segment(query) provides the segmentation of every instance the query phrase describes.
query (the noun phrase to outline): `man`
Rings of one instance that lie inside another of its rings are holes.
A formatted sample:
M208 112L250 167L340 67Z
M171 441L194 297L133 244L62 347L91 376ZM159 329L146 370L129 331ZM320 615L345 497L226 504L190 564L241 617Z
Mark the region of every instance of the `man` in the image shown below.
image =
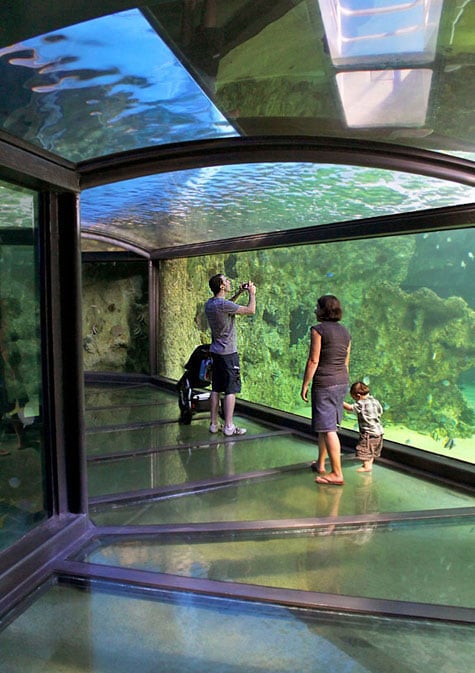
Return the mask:
M219 431L218 414L220 393L224 393L223 411L224 415L224 426L222 430L225 436L244 435L247 429L235 426L233 419L236 395L241 391L240 366L237 348L237 338L235 322L235 315L254 315L256 308L255 294L256 290L254 283L250 281L239 286L239 291L228 301L225 296L231 292L231 284L229 279L222 274L218 274L209 279L209 286L214 296L206 302L205 311L210 327L212 335L212 341L210 349L213 358L212 377L210 432L215 433ZM234 302L244 291L248 291L249 297L247 307Z

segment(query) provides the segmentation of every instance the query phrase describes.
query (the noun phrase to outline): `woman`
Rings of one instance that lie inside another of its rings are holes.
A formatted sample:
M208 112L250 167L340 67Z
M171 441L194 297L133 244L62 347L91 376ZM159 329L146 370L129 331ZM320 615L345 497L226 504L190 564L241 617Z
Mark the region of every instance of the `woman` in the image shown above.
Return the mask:
M339 323L342 317L342 309L339 301L334 295L324 295L318 299L315 313L319 323L311 328L311 343L301 391L301 398L308 403L308 387L312 380L311 400L312 404L312 428L318 435L319 454L314 469L321 474L314 480L321 484L340 485L344 483L340 457L341 449L337 428L341 421L344 399L348 391L351 336L347 329ZM328 454L331 466L331 472L325 475L325 461Z

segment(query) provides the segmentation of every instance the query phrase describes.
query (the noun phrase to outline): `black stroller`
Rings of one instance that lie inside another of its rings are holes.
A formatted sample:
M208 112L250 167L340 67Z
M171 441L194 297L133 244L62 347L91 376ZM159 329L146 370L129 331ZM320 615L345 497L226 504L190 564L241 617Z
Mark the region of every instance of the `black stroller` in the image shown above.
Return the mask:
M193 415L198 412L210 410L210 392L206 391L195 390L195 388L205 388L211 385L211 373L212 361L209 349L211 344L205 344L199 346L194 350L185 366L185 372L178 382L177 387L179 399L180 417L180 422L187 425L191 423Z

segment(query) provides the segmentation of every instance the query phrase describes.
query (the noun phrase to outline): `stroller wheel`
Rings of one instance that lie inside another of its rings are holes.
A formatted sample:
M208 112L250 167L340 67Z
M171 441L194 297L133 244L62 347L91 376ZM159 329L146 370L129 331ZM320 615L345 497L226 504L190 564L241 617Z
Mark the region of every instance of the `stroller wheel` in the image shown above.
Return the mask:
M191 424L192 418L192 413L191 409L187 408L186 409L182 409L181 412L180 422L186 425L187 425Z

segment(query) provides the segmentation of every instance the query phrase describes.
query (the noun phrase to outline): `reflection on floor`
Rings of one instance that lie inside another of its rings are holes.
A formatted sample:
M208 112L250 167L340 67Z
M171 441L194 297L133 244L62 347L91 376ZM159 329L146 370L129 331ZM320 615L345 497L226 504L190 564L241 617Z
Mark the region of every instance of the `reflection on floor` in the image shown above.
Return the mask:
M475 653L475 599L474 570L475 498L469 491L418 478L380 461L370 475L356 472L359 464L350 452L343 457L345 485L341 487L316 485L309 464L315 456L315 442L241 417L248 434L235 439L208 433L208 417L197 414L190 425L179 424L177 397L152 386L88 386L86 401L88 472L91 518L97 528L85 547L74 552L61 583L54 585L0 635L0 672L99 673L105 671L258 671L422 673L469 673ZM66 577L69 571L75 579L73 586Z

